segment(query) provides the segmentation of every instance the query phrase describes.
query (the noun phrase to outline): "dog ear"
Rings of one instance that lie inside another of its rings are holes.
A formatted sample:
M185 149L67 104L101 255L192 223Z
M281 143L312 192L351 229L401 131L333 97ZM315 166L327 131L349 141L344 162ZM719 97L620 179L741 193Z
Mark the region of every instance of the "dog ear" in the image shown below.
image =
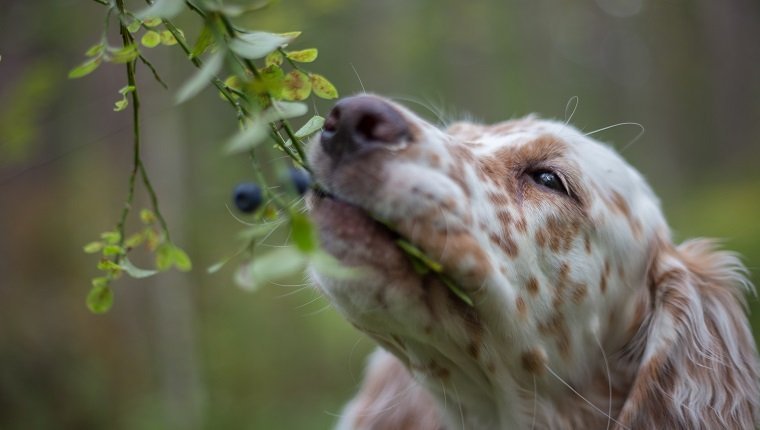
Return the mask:
M753 288L745 276L747 271L734 254L717 250L714 241L700 239L687 242L676 248L670 245L661 246L654 254L649 274L651 308L635 341L641 361L631 389L618 419L618 428L639 429L755 428L760 422L760 367L755 344L745 315L746 305L743 294Z

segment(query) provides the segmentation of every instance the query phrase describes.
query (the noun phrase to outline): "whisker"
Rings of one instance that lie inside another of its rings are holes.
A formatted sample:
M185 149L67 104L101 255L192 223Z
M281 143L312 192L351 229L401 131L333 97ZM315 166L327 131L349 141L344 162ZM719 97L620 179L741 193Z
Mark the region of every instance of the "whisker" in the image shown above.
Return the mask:
M353 63L350 63L350 65L359 83L363 93L366 93L366 89L358 72L356 68Z
M569 124L573 117L579 104L579 97L577 96L572 96L568 101L565 107L565 119L566 117L565 124ZM571 110L569 117L568 114L568 108L569 108L571 104L573 104L572 111Z
M645 133L646 129L642 124L634 122L623 122L607 126L584 134L588 136L611 129L616 127L630 125L635 126L640 128L639 133L630 141L624 146L618 152L622 153L633 144L639 140L641 136Z
M537 411L538 398L537 391L537 384L535 375L533 375L533 412L531 430L535 430Z
M462 406L461 398L455 383L452 380L451 384L457 399L457 403L459 411L461 422L461 426L462 430L465 430L465 420L463 411Z
M627 426L611 417L610 414L606 413L582 395L576 390L568 383L559 376L551 367L544 363L544 366L550 373L554 377L569 389L582 400L586 403L596 411L605 416L616 423L622 428L629 430L631 429Z
M609 369L608 360L604 349L596 333L593 331L594 338L602 354L603 359L605 367L606 374L608 381L608 414L607 412L608 419L607 426L607 430L609 430L611 422L612 404L612 389L611 374Z

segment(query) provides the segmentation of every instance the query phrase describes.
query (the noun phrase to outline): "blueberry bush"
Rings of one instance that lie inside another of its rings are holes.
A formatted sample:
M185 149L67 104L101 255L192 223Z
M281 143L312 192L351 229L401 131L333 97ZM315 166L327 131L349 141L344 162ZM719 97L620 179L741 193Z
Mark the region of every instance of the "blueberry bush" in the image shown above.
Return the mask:
M242 234L245 244L231 256L207 269L214 273L232 259L240 256L245 260L235 275L236 282L246 288L253 289L272 280L303 269L307 263L322 265L340 275L341 269L328 255L320 251L312 224L304 213L300 197L310 185L309 176L310 169L305 158L303 141L322 127L324 119L316 114L295 131L288 120L307 115L308 109L304 101L311 97L333 99L338 97L337 90L327 78L311 71L308 65L318 58L318 50L314 48L293 50L288 47L299 38L300 32L272 33L243 28L235 24L235 18L270 6L268 2L258 2L248 6L228 5L219 0L156 0L137 10L130 10L123 0L94 0L105 8L105 23L100 40L85 51L85 60L69 72L69 78L80 78L89 75L106 63L122 67L127 78L114 104L114 111L131 111L133 128L133 154L124 207L114 229L100 234L99 239L84 245L84 251L98 256L97 268L101 274L94 278L85 303L93 313L104 313L113 305L113 282L125 275L137 278L145 278L173 268L184 272L192 268L191 259L183 249L172 241L169 228L160 210L159 199L141 157L142 142L140 128L140 91L135 76L140 71L147 71L166 89L166 84L148 57L150 51L160 47L178 47L197 70L193 76L181 85L174 95L178 104L188 101L211 84L236 115L240 129L223 144L228 154L249 156L257 183L243 183L234 191L233 200L240 212L251 215L253 221ZM291 245L260 256L256 245L278 228L290 228ZM200 31L191 44L184 32L172 22L181 13L193 14L203 23ZM275 166L288 185L283 187L274 186L259 167L258 159L277 160L283 152L288 156ZM154 268L138 268L129 258L131 251L143 246L154 255ZM132 207L139 180L148 196L152 207L141 209L135 217ZM111 25L117 25L121 41L115 44L107 39ZM134 217L139 218L138 227L127 226Z

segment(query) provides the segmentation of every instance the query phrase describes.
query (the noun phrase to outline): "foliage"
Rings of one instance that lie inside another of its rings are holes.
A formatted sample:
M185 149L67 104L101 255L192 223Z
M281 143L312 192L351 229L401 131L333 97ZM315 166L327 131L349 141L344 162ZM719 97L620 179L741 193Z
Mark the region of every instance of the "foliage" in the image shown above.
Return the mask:
M162 86L166 87L157 70L145 56L147 51L160 46L179 46L198 71L177 90L176 99L178 103L189 101L211 83L235 111L241 129L224 145L229 153L246 153L252 160L254 172L268 202L252 215L256 223L243 234L246 243L233 257L241 255L257 256L239 269L236 279L242 287L252 288L302 269L311 260L340 276L345 273L328 255L319 250L314 227L299 207L301 203L293 187L283 187L285 192L275 191L256 163L256 158L274 148L262 144L269 139L277 150L285 152L293 163L309 171L303 147L303 140L319 130L324 122L323 118L314 115L295 133L287 120L305 115L309 109L301 102L312 96L328 99L338 98L337 89L323 76L306 70L302 64L315 62L319 54L316 48L289 50L288 46L300 36L301 32L273 33L243 29L232 23L234 18L267 5L261 4L246 8L209 1L157 0L141 11L134 12L127 9L123 0L93 0L107 7L105 25L100 40L85 51L85 60L68 73L69 78L80 78L95 72L104 62L125 66L128 82L117 92L121 97L114 102L114 111L124 111L131 105L133 120L133 165L128 182L128 191L121 217L114 230L101 233L100 239L84 245L84 252L101 255L96 268L103 273L92 280L92 287L85 303L93 313L106 313L113 303L112 283L125 274L134 278L144 278L172 268L182 271L189 271L193 265L187 253L170 239L169 229L161 213L158 200L141 157L139 89L135 78L138 62L142 63ZM131 234L127 234L126 223L132 211L136 180L139 175L150 198L151 208L140 211L141 228ZM293 245L265 255L257 253L257 245L281 225L290 227ZM193 45L188 44L184 33L170 21L186 9L192 11L203 21L203 27ZM140 246L155 255L155 269L138 268L128 259L129 253ZM121 45L111 45L107 37L108 29L114 17L119 26ZM231 259L225 259L208 269L214 273ZM223 81L218 76L225 71L229 74Z

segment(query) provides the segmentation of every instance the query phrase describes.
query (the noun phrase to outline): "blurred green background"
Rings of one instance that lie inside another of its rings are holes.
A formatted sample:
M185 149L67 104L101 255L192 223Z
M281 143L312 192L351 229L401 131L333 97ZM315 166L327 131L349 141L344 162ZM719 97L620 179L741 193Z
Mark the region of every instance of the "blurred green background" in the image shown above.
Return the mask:
M152 174L176 242L190 253L196 268L189 274L171 273L137 282L124 279L116 284L116 304L107 316L92 316L83 305L97 258L83 254L80 247L115 225L125 196L131 156L130 114L111 110L125 79L123 68L107 64L83 80L66 80L67 71L82 61L82 53L100 37L104 8L92 1L40 1L4 0L0 17L0 345L0 429L227 429L328 429L359 381L364 360L373 345L341 319L302 279L249 294L232 285L232 267L210 276L204 269L237 248L236 233L241 227L226 208L233 185L252 176L246 158L224 156L219 144L236 129L234 113L211 89L181 107L173 106L173 92L193 70L177 47L161 47L147 52L172 87L167 93L141 69L146 164ZM756 0L585 0L578 1L346 0L281 0L274 8L242 18L244 26L271 31L305 31L293 48L319 47L320 57L309 69L330 77L344 96L362 89L396 97L426 117L475 118L488 122L531 113L565 120L567 102L576 95L580 101L571 121L585 132L624 122L638 122L647 130L641 139L629 145L640 129L624 125L594 135L616 147L646 175L660 196L678 241L698 235L724 238L726 246L742 254L756 284L760 279L760 6ZM198 33L197 17L186 12L177 21L192 41ZM760 334L760 306L752 297L754 331ZM317 102L316 109L325 114L330 103ZM141 191L138 207L147 204Z

